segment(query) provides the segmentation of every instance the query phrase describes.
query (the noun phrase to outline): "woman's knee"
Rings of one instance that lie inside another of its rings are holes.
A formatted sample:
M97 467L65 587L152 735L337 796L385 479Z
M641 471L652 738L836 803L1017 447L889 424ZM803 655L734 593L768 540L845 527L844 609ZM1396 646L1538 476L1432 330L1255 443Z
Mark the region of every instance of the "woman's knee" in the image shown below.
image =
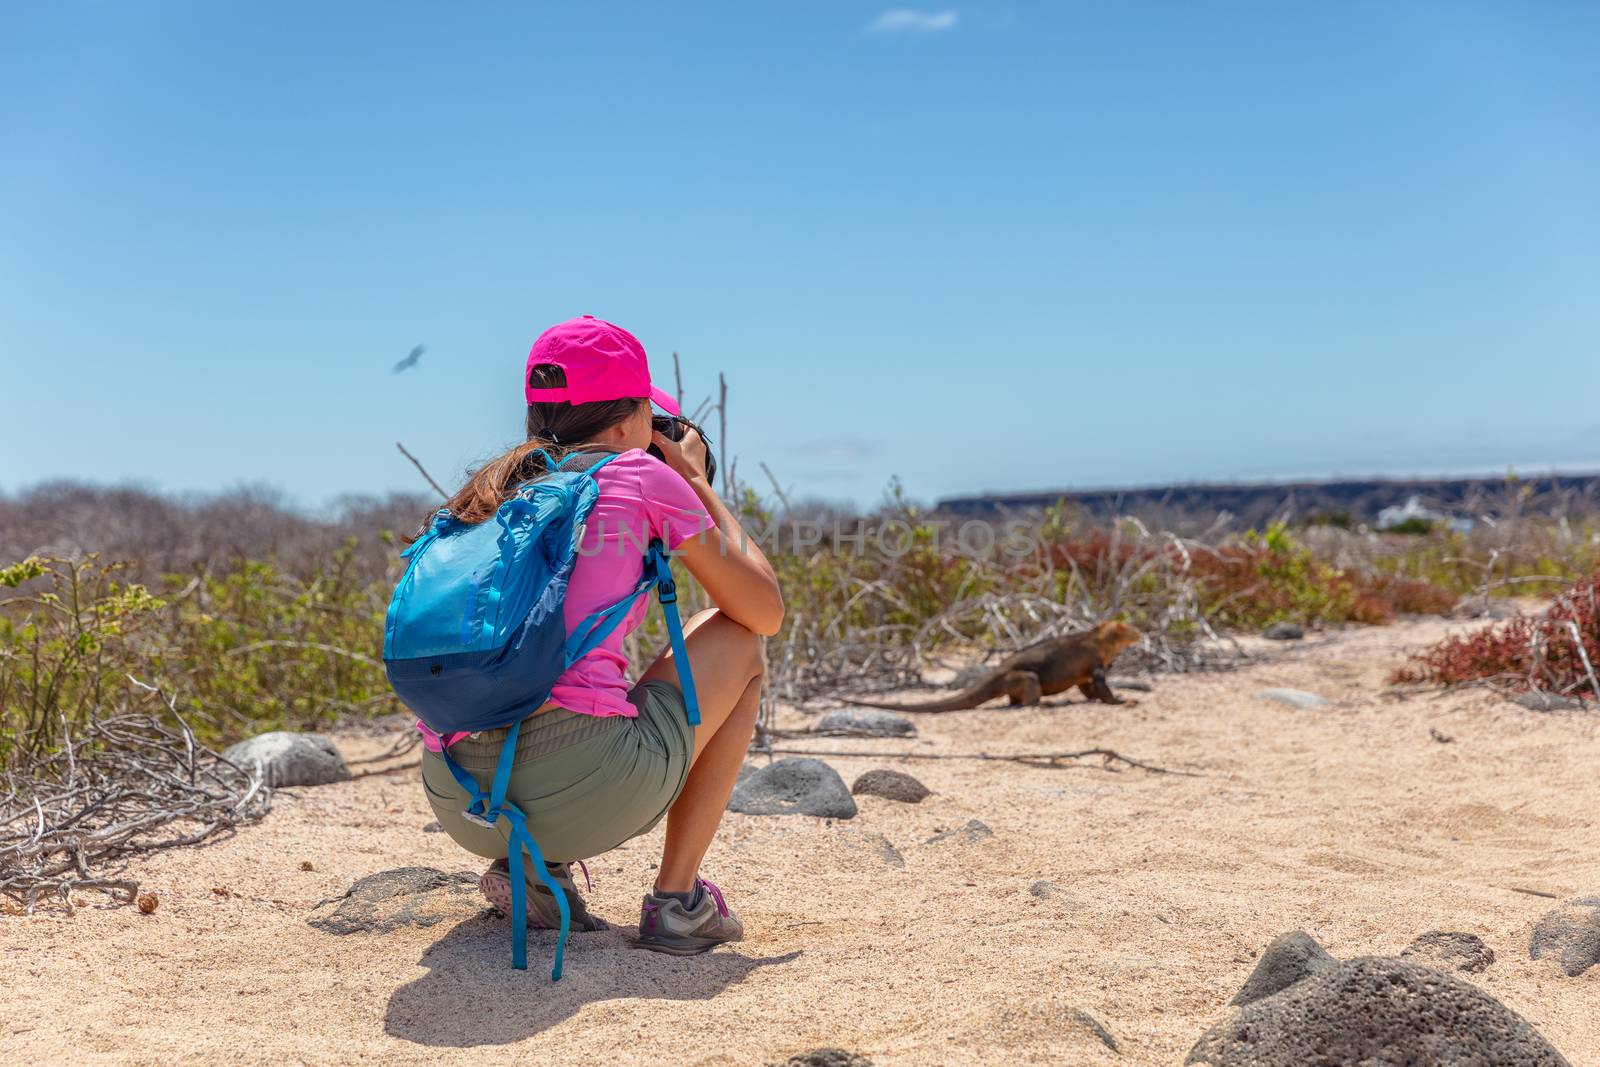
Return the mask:
M745 627L741 626L742 635L741 639L744 644L750 662L752 677L761 679L767 673L766 642L764 638Z
M708 619L705 624L717 627L721 655L728 657L727 661L742 663L746 668L747 676L754 678L765 675L767 668L764 638L719 610L713 619Z

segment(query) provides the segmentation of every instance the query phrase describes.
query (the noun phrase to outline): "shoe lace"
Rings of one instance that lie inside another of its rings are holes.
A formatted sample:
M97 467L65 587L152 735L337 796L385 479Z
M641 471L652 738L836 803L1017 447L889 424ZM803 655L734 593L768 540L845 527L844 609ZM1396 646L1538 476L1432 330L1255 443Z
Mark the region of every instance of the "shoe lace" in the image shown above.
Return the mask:
M715 902L721 916L727 917L730 913L720 889L714 884L705 878L697 876L696 882L707 891Z

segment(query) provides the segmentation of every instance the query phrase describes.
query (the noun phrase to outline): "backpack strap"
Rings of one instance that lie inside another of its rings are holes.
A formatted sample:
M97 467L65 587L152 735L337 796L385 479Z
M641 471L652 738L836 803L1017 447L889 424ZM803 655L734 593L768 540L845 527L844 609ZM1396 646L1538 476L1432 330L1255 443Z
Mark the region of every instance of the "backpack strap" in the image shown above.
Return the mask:
M550 875L541 852L527 827L525 815L515 803L505 800L514 761L521 720L510 725L498 759L490 791L485 793L469 773L453 760L446 747L440 752L459 786L474 797L462 815L466 820L485 827L492 827L503 817L508 823L508 872L512 896L513 968L526 970L526 886L523 867L523 853L526 848L535 873L553 895L560 913L560 923L551 977L558 982L562 975L564 952L570 930L570 908L564 890Z
M603 466L623 453L607 449L596 449L570 452L555 463L551 470L558 471L582 472L592 475ZM589 461L586 466L581 462L570 467L566 466L569 462L581 458Z
M657 539L652 541L646 559L646 569L654 571L659 600L662 606L684 700L687 721L692 727L700 724L698 700L682 626L676 603L677 599L676 586L671 572L669 559L661 541Z
M543 456L545 472L518 484L515 492L521 493L535 486L541 479L558 472L576 472L587 473L591 476L606 464L619 457L621 452L597 449L570 452L559 460L554 459L546 449L538 448L528 454ZM581 461L570 466L566 464L576 459Z
M697 697L680 617L676 605L677 595L668 554L661 539L652 539L645 557L643 576L634 589L608 608L592 613L581 621L569 638L566 648L566 662L568 667L597 646L616 629L639 598L653 588L658 589L658 598L661 603L685 704L686 717L689 725L696 726L701 722Z

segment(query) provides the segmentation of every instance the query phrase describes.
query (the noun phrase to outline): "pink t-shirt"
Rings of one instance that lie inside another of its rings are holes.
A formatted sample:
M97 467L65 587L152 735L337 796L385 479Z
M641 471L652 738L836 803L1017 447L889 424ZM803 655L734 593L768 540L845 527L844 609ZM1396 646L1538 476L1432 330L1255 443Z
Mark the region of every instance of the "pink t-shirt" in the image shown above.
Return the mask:
M651 540L660 537L670 550L716 524L689 483L663 462L641 450L631 448L595 472L599 494L586 526L565 599L564 612L569 635L585 617L622 599L642 579L644 552ZM625 697L630 687L625 675L629 663L622 650L625 635L635 629L657 601L653 593L642 596L608 637L564 672L552 689L550 699L563 708L588 715L637 717L637 709ZM440 752L439 736L418 722L425 746ZM445 743L451 745L465 733L447 735Z

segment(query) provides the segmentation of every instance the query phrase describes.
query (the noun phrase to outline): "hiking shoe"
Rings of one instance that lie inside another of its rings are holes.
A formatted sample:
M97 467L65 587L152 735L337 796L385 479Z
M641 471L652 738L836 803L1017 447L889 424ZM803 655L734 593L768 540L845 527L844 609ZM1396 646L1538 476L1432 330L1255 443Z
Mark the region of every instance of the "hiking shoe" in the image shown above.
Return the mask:
M653 892L644 896L637 947L677 955L691 955L704 952L721 943L742 940L743 929L740 920L730 911L719 889L704 878L696 878L698 900L693 907L687 907L678 898Z
M570 864L564 863L557 866L546 865L553 880L564 889L570 912L570 929L577 931L594 931L608 929L606 922L590 914L572 879ZM529 879L526 896L527 926L536 929L560 929L560 914L558 904L550 891L535 875ZM480 878L480 890L493 908L509 917L513 911L508 859L501 858L494 861ZM587 886L589 884L587 872L580 861L579 866L584 870Z

